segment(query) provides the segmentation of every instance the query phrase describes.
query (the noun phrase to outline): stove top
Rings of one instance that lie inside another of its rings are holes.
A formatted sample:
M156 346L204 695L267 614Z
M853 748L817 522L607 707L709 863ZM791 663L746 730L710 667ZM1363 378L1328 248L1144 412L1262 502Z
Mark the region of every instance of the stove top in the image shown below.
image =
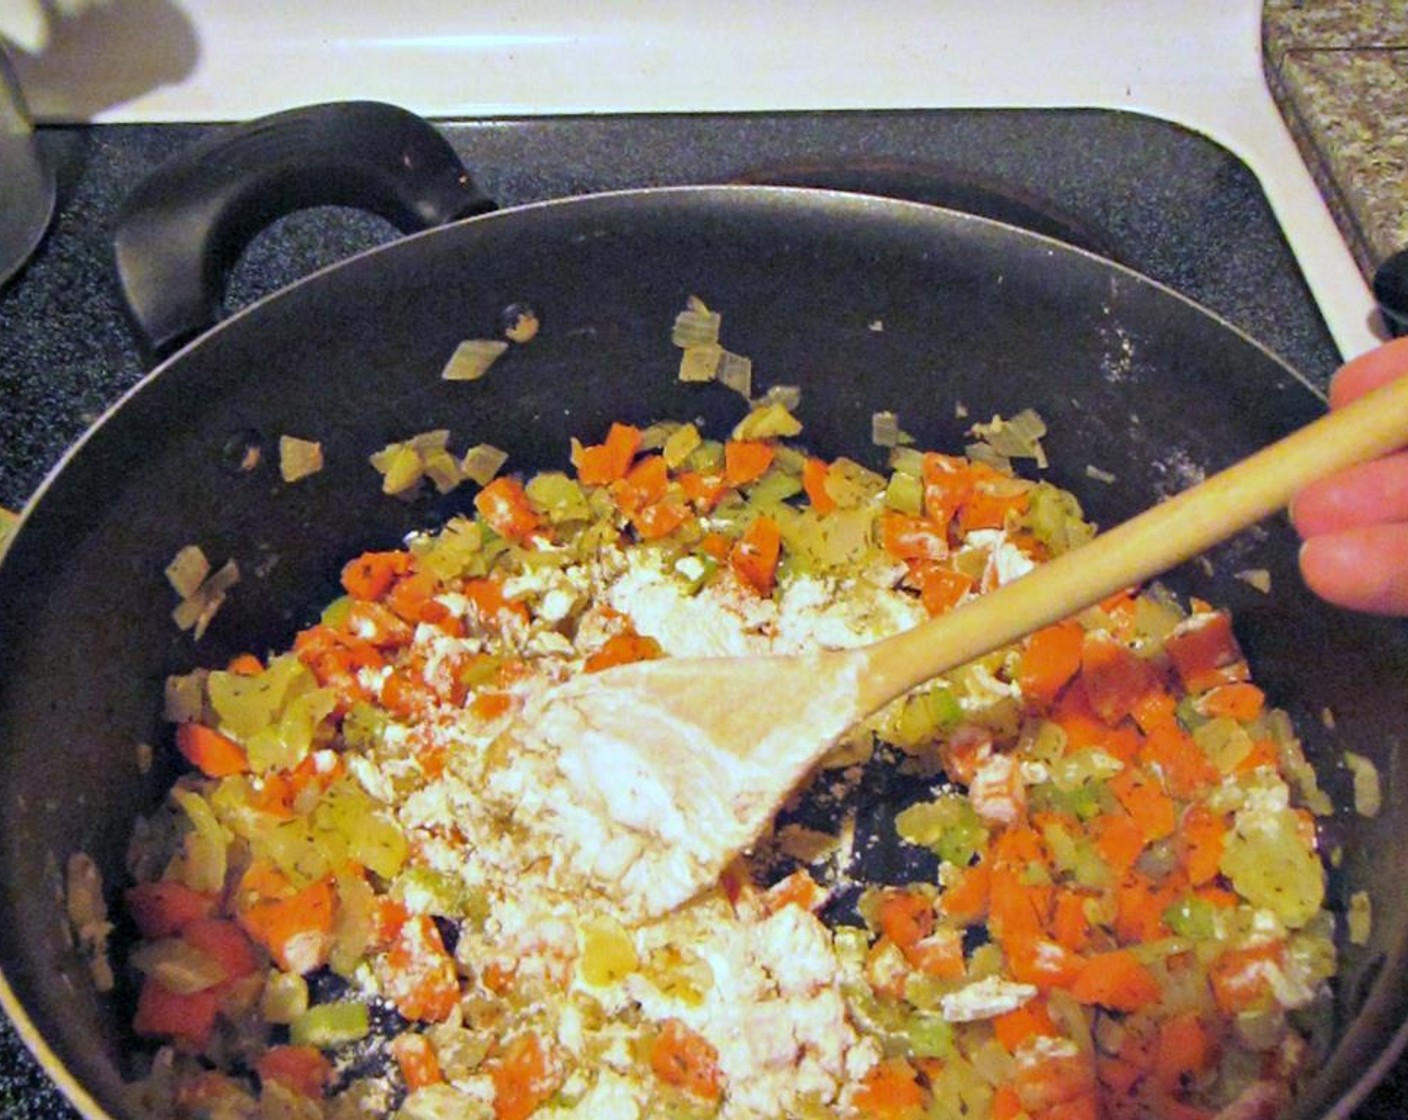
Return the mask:
M802 22L787 7L718 3L709 12L726 37L680 18L617 3L609 19L491 2L475 6L475 28L462 27L461 5L413 4L389 35L372 0L348 0L332 28L291 4L289 34L259 38L231 0L190 0L166 9L147 38L106 4L33 38L16 61L60 185L57 217L36 257L0 294L0 505L20 507L82 431L147 371L117 296L111 263L111 223L121 198L163 158L233 119L336 96L383 97L435 118L487 194L504 206L593 191L682 183L787 182L891 193L965 208L1054 234L1115 259L1207 306L1322 386L1343 357L1376 341L1372 299L1273 106L1260 75L1255 0L1193 0L1182 6L1132 0L1126 21L1112 21L1100 0L1064 0L1045 6L990 0L980 18L961 3L905 1L859 22L853 5L814 3ZM397 236L382 220L347 211L322 208L285 218L258 236L230 276L225 305L233 310L334 261ZM6 1025L0 1025L0 1116L72 1116ZM1356 1114L1364 1119L1398 1116L1403 1071ZM93 58L128 57L131 70L118 74Z

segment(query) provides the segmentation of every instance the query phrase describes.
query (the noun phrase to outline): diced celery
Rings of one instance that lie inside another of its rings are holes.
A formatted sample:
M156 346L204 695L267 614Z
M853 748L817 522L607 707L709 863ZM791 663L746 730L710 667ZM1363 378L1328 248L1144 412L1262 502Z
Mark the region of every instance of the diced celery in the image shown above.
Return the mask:
M1216 909L1211 903L1194 895L1186 895L1165 910L1163 916L1164 921L1176 935L1197 940L1207 940L1217 934Z
M591 511L584 493L577 481L562 472L542 472L533 476L524 487L529 502L552 523L558 525L570 522L591 520Z
M932 801L916 803L902 811L896 818L896 828L900 836L908 842L930 849L942 860L961 866L966 866L986 842L987 830L966 797L955 793L945 793Z
M908 1036L914 1056L921 1058L947 1058L955 1053L954 1028L939 1015L926 1012L916 1012L909 1017L905 1030Z
M904 697L894 708L893 722L886 727L886 739L904 748L920 746L955 728L963 718L963 709L953 690L942 683L935 683L912 692Z
M1030 491L1028 508L1024 518L1025 526L1057 556L1088 541L1095 535L1095 527L1084 520L1083 512L1077 499L1070 493L1044 482L1039 482Z
M686 457L685 468L707 474L722 471L724 464L724 445L721 441L705 439Z
M287 1025L293 1023L308 1010L309 992L307 982L303 976L295 972L285 972L275 969L268 974L260 999L260 1013L265 1020L271 1023Z
M777 469L769 469L758 481L749 488L748 495L749 502L756 507L766 507L783 502L802 491L802 484L797 476Z
M289 1025L290 1039L294 1045L307 1045L325 1049L335 1048L365 1038L370 1031L370 1014L366 1004L349 1000L312 1006Z
M889 508L911 516L919 516L923 511L924 486L920 478L895 470L891 475L885 491L884 503Z

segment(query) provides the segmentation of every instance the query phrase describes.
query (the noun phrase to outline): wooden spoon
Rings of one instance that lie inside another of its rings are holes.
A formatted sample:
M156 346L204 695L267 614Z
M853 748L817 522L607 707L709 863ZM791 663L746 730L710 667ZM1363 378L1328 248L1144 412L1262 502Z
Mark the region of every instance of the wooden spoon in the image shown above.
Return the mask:
M848 729L913 687L1174 567L1284 507L1303 486L1349 465L1375 458L1408 443L1408 380L1406 376L1379 389L989 594L890 638L860 648L796 656L669 659L632 664L575 679L550 692L528 713L530 735L554 754L573 808L594 814L601 828L578 835L572 865L639 917L663 914L716 881L729 862L758 839L788 795ZM572 849L574 839L562 829L556 839Z

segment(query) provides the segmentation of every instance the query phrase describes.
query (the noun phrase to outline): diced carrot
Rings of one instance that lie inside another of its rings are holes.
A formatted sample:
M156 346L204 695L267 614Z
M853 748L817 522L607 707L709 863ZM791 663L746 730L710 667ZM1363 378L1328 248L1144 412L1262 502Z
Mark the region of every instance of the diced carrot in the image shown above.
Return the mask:
M461 591L484 621L494 621L501 612L506 611L526 620L528 616L527 608L520 602L507 600L504 595L502 581L486 578L479 578L466 581Z
M1211 882L1218 875L1228 827L1226 818L1202 804L1195 804L1186 809L1179 827L1179 848L1185 870L1191 885L1198 886Z
M913 516L887 509L881 512L879 520L881 546L888 555L899 560L940 561L950 555L946 530L935 522L926 518Z
M1146 835L1137 822L1128 813L1114 812L1100 815L1090 824L1096 851L1115 873L1122 876L1132 868L1146 844Z
M920 570L920 602L931 617L942 614L956 606L973 587L974 581L972 577L956 569L939 564L925 563Z
M994 480L978 484L958 511L958 530L961 536L980 529L1003 529L1011 516L1019 516L1027 510L1030 497L1030 489L1003 475Z
M543 1039L533 1032L525 1032L510 1039L499 1052L491 1057L486 1064L495 1091L493 1105L496 1120L526 1120L555 1093L561 1081L561 1076Z
M887 888L882 891L876 917L880 933L888 937L902 949L913 945L933 932L935 916L932 901L920 891L911 891L900 888Z
M1256 740L1246 755L1235 764L1233 773L1246 774L1264 767L1277 767L1279 760L1279 748L1273 740Z
M335 895L331 879L321 879L285 898L276 898L251 905L239 912L238 922L256 942L263 946L285 971L307 973L325 963L330 949L335 906Z
M1052 705L1061 691L1081 667L1085 631L1076 620L1067 620L1042 629L1032 635L1021 655L1018 670L1018 680L1023 696L1044 706Z
M378 692L378 703L392 714L405 718L415 718L433 701L434 693L422 676L411 671L409 666L396 667L384 677Z
M724 447L725 464L724 475L730 486L738 487L761 478L771 465L775 456L775 447L763 441L727 440Z
M263 662L255 655L247 652L236 655L227 664L227 670L232 673L244 676L256 676L264 670Z
M413 625L423 622L439 622L447 615L448 609L433 597L439 589L439 584L434 574L428 571L416 571L397 580L386 596L386 605L397 616L406 623Z
M1211 1068L1217 1060L1217 1048L1214 1040L1206 1027L1195 1013L1185 1012L1173 1016L1161 1023L1155 1054L1153 1073L1154 1081L1165 1093L1174 1094Z
M1111 1099L1119 1100L1129 1098L1133 1096L1139 1083L1145 1076L1145 1071L1134 1063L1121 1058L1100 1056L1097 1060L1097 1071L1099 1082Z
M1085 633L1082 650L1080 679L1092 709L1099 718L1109 725L1114 726L1130 715L1143 698L1159 688L1154 670L1130 648L1107 633L1098 630Z
M214 915L218 900L214 894L196 891L174 880L160 880L136 884L123 894L127 911L132 917L141 935L148 940L156 940L175 936L190 923Z
M487 691L477 694L469 706L472 714L480 720L489 721L496 719L503 715L513 707L513 698L511 694L500 691Z
M1173 834L1177 822L1177 810L1175 804L1146 773L1136 767L1127 767L1109 781L1109 787L1140 828L1146 840L1153 842Z
M322 1099L331 1080L333 1070L330 1062L317 1048L307 1045L278 1045L272 1047L256 1060L255 1069L262 1083L275 1082L301 1096L316 1100Z
M1033 885L1026 878L1027 864L1012 866L995 861L990 873L989 927L994 937L1004 944L1041 936L1053 888Z
M1089 1110L1096 1100L1097 1086L1095 1069L1091 1056L1074 1047L1049 1048L1040 1044L1040 1039L1034 1039L1018 1050L1012 1082L1026 1111L1035 1118L1063 1117L1067 1120L1097 1120L1097 1113Z
M585 659L584 672L593 673L615 666L656 659L663 657L663 650L656 639L630 631L613 635L599 648Z
M1225 716L1244 723L1258 719L1264 707L1265 693L1257 686L1245 680L1218 686L1212 689L1199 698L1196 705L1202 713L1211 717Z
M358 601L352 603L347 610L342 626L345 632L357 639L368 643L379 650L390 650L402 647L410 643L413 637L413 627L402 618L385 603L380 601ZM388 598L395 593L394 589L387 594Z
M700 550L715 560L721 562L726 561L733 543L727 535L717 531L708 531L702 537L699 546Z
M1166 792L1176 798L1186 801L1199 797L1219 781L1220 775L1206 754L1176 722L1172 721L1149 729L1139 755L1141 763L1151 772L1158 775Z
M763 904L768 913L775 913L790 905L796 905L807 911L815 911L823 905L829 896L827 889L818 884L807 868L803 867L796 870L767 889L763 896Z
M705 1101L718 1102L722 1095L722 1079L718 1064L718 1053L712 1044L701 1035L691 1030L677 1019L667 1019L651 1047L650 1058L652 1070L661 1080Z
M202 1050L210 1041L219 1007L220 993L213 988L185 994L172 992L150 974L143 981L133 1022L133 1030L142 1037L169 1038L189 1049Z
M686 498L694 507L702 512L707 512L713 509L730 488L726 478L720 473L691 472L680 472L675 478Z
M1019 982L1031 984L1045 992L1053 988L1070 988L1083 973L1085 963L1083 959L1060 943L1044 936L1022 933L1015 936L1003 936L1002 943L1013 978Z
M1172 728L1178 728L1176 699L1169 691L1159 690L1147 694L1137 702L1131 714L1137 725L1144 734L1149 735Z
M1064 887L1056 892L1051 928L1052 934L1059 943L1072 952L1079 954L1086 950L1090 937L1090 922L1085 905L1087 896L1081 892Z
M630 520L642 540L648 541L661 539L673 533L692 518L691 510L677 499L667 498L642 508L631 515Z
M971 464L966 458L926 452L922 460L921 475L924 486L924 515L946 530L971 494L975 483Z
M1216 1003L1221 1010L1229 1015L1263 1009L1274 1003L1275 995L1272 983L1272 969L1279 965L1283 949L1282 942L1271 942L1266 944L1224 951L1208 968L1208 976Z
M390 590L397 577L410 570L411 556L403 551L369 551L357 557L344 566L341 576L342 587L354 598L365 600L379 599Z
M875 1120L917 1120L923 1113L927 1095L918 1081L914 1068L901 1058L881 1061L867 1073L853 1095L852 1104L860 1115Z
M1127 949L1117 949L1092 956L1070 990L1075 999L1084 1004L1097 1004L1111 1010L1130 1012L1137 1011L1158 1001L1162 993L1156 976Z
M638 428L621 423L612 423L606 438L602 444L585 447L573 442L572 461L577 470L579 481L591 485L605 485L623 478L627 473L640 446L642 434Z
M247 772L249 768L247 753L242 745L217 731L200 723L188 722L177 725L176 731L176 745L183 757L208 777L219 778Z
M1115 889L1116 911L1114 926L1117 936L1125 943L1156 940L1170 934L1163 915L1180 896L1187 884L1180 874L1171 874L1158 883L1137 871L1131 871Z
M441 1022L448 1018L459 1004L460 988L453 958L448 954L434 922L427 914L412 914L404 922L383 961L382 982L383 990L402 1016L413 1021Z
M657 453L644 457L635 463L623 478L611 486L611 493L618 507L627 514L634 513L664 497L669 484L668 469L663 457Z
M542 531L542 522L528 500L521 482L510 476L499 476L478 492L474 500L475 507L489 527L506 539L523 544L533 535Z
M1070 1100L1057 1102L1041 1113L1043 1120L1101 1120L1102 1116L1099 1102L1093 1094L1086 1094Z
M183 928L180 935L182 940L220 966L227 980L234 980L253 974L260 966L260 961L246 935L234 921L216 918L201 918L191 922Z
M1010 1084L1002 1084L995 1089L990 1110L990 1120L1013 1120L1026 1115L1024 1107L1015 1087Z
M939 897L939 907L943 914L962 925L971 925L982 920L988 912L990 880L990 870L987 864L977 864L964 869L947 889Z
M396 1061L407 1090L413 1092L418 1089L443 1081L443 1073L434 1048L429 1039L424 1034L408 1031L397 1036L390 1042L389 1048Z
M836 502L827 489L826 484L829 471L828 464L819 458L809 457L803 464L802 480L804 491L813 508L823 516L833 511L836 507Z
M995 1035L1000 1044L1010 1053L1014 1053L1020 1044L1033 1036L1058 1036L1059 1032L1048 1011L1045 998L1038 996L1017 1008L999 1015L992 1020Z
M905 957L916 970L926 975L941 979L961 979L966 973L966 967L962 934L957 928L945 927L936 930L913 944L902 948Z
M729 563L735 573L761 596L770 596L774 585L781 546L781 533L777 522L765 515L760 515L753 520L743 534L734 544L729 554Z
M1248 667L1233 631L1230 616L1224 611L1201 611L1182 621L1165 639L1164 648L1186 689L1191 692L1200 693L1223 684L1247 680L1249 673Z

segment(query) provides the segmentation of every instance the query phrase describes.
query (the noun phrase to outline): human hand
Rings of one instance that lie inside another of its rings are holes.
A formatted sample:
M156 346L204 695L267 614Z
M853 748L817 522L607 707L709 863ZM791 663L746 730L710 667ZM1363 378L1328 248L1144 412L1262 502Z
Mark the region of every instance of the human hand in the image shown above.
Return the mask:
M1303 540L1299 561L1303 577L1311 590L1333 604L1357 610L1386 615L1408 615L1408 454L1407 450L1341 471L1304 489L1291 503L1291 519ZM1344 405L1386 382L1408 374L1408 342L1407 338L1390 342L1346 363L1332 378L1329 396L1332 409Z

